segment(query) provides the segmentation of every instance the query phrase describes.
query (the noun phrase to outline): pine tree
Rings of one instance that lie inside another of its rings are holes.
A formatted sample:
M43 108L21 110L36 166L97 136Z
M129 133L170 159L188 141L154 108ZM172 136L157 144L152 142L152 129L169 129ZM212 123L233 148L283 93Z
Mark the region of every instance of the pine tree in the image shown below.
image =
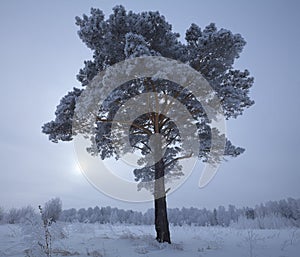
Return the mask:
M79 72L77 78L82 85L83 89L75 88L61 99L55 113L56 119L43 125L43 133L47 134L52 142L73 140L72 124L76 102L85 88L98 73L115 64L124 60L144 56L160 56L176 60L189 65L204 76L216 93L222 106L224 115L227 119L236 117L242 114L244 110L254 104L249 95L249 90L253 83L253 79L247 70L243 71L233 69L234 60L238 58L246 42L240 35L225 29L218 29L213 23L201 30L197 25L192 24L185 34L186 43L182 43L179 39L179 34L172 31L172 27L159 12L149 12L135 13L131 11L127 12L123 6L116 6L107 20L101 10L92 8L90 16L76 17L76 23L79 27L78 35L81 39L93 52L93 59L84 62L84 66ZM160 113L152 112L139 116L130 127L130 137L131 146L139 150L143 157L152 152L158 156L156 164L148 165L146 157L140 161L142 167L134 170L135 179L143 186L148 185L147 189L152 190L154 196L156 237L157 241L171 243L167 213L165 179L177 178L182 175L179 160L188 157L179 145L182 143L177 124L167 116ZM165 95L175 98L187 107L197 127L197 135L200 140L198 157L206 162L210 153L211 135L210 122L201 105L192 94L173 82L160 79L146 78L140 78L121 85L111 93L99 110L94 137L97 146L90 152L99 156L103 159L118 155L113 145L111 137L112 119L122 104L134 97L143 93L151 92L163 99ZM242 153L244 149L232 145L230 141L226 139L224 155L235 157ZM152 143L153 135L161 134L166 141L156 140Z

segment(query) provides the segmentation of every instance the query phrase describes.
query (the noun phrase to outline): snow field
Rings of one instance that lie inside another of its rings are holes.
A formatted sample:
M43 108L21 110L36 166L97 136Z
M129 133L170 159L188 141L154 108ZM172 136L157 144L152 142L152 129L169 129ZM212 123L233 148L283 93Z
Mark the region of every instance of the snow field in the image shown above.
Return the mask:
M92 224L76 223L58 223L56 226L56 231L52 230L53 235L52 248L52 256L83 256L106 257L152 257L156 256L171 257L252 257L298 257L300 252L300 230L296 228L269 230L227 228L219 227L171 226L172 245L157 243L154 237L155 233L154 226L140 225L142 226L126 225ZM40 257L46 255L41 252L38 243L32 237L32 235L24 234L25 229L18 225L9 225L0 225L0 256L17 256L15 257L34 256ZM42 235L39 240L43 239Z

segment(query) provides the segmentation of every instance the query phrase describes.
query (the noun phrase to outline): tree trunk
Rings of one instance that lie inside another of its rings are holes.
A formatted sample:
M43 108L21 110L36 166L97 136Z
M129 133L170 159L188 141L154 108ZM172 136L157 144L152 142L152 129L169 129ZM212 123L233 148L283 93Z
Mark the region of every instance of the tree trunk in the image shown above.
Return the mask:
M155 127L154 125L155 134L153 135L151 148L154 154L155 170L154 193L155 220L156 240L160 243L168 242L170 245L171 241L170 239L169 224L167 214L166 194L165 187L165 182L164 178L165 174L165 166L163 158L162 144L159 125L159 117L156 113L155 122Z
M167 215L166 201L166 197L161 197L163 198L155 199L155 222L156 236L156 240L161 243L166 242L171 243L170 237L169 226Z
M164 163L162 159L155 164L155 184L154 188L155 192L154 191L155 200L154 198L155 212L155 226L157 237L156 235L156 240L161 243L166 242L171 243L170 236L169 228L169 224L167 214L166 194L165 192L164 171Z

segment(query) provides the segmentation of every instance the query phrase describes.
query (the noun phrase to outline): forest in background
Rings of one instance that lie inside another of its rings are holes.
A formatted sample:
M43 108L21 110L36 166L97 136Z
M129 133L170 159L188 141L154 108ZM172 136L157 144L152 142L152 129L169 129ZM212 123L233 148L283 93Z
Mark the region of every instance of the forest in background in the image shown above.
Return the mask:
M269 201L265 203L257 205L253 208L249 207L236 208L233 204L227 207L221 206L212 210L204 208L200 209L192 207L188 208L184 207L180 209L176 208L168 209L168 215L170 223L175 226L191 225L198 226L221 226L226 227L231 226L239 228L276 229L291 227L300 227L300 199L289 198L277 201ZM152 225L154 221L154 209L149 209L144 212L114 208L109 206L105 207L93 207L76 209L74 208L62 210L62 204L60 198L56 198L48 201L43 207L45 216L55 221L89 223L112 224ZM32 217L38 214L35 208L29 206L19 208L12 208L7 211L0 207L0 224L13 224L24 223Z

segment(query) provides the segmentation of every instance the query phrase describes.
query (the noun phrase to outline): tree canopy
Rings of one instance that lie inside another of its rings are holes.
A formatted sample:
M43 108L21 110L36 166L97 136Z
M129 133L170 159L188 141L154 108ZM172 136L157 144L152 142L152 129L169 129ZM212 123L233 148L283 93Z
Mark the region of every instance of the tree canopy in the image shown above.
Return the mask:
M182 43L179 39L179 33L172 32L172 27L159 12L147 12L135 13L131 11L127 12L123 6L117 6L113 8L113 12L106 20L103 11L91 7L90 17L84 14L81 18L76 16L76 24L79 28L78 34L81 39L93 52L93 59L84 62L84 66L79 72L77 78L84 88L89 84L98 72L103 71L107 67L126 59L145 55L150 56L161 56L181 61L188 64L193 68L201 73L213 88L220 100L226 119L235 118L243 113L243 111L254 103L249 96L249 90L253 83L253 79L250 75L248 70L240 71L233 68L234 60L238 58L246 43L240 34L234 34L230 31L225 29L219 29L212 23L202 29L195 24L191 24L185 35L186 42ZM56 118L43 126L43 133L47 134L52 142L73 140L72 131L72 124L76 100L80 95L83 89L75 88L65 96L61 100L55 112ZM124 92L122 103L134 95L147 91L142 86L146 81L135 81L135 86L125 93L125 89L129 85L121 85L120 89ZM182 99L187 95L186 91L179 96L175 95L183 89L179 86L162 82L156 84L156 90L174 91L170 94ZM241 148L236 148L227 140L225 154L236 156L244 150ZM110 99L110 113L115 105L114 100ZM206 115L198 111L198 116ZM109 127L109 123L102 126ZM108 153L100 156L112 155ZM115 94L119 99L121 95ZM191 102L185 105L193 105Z

